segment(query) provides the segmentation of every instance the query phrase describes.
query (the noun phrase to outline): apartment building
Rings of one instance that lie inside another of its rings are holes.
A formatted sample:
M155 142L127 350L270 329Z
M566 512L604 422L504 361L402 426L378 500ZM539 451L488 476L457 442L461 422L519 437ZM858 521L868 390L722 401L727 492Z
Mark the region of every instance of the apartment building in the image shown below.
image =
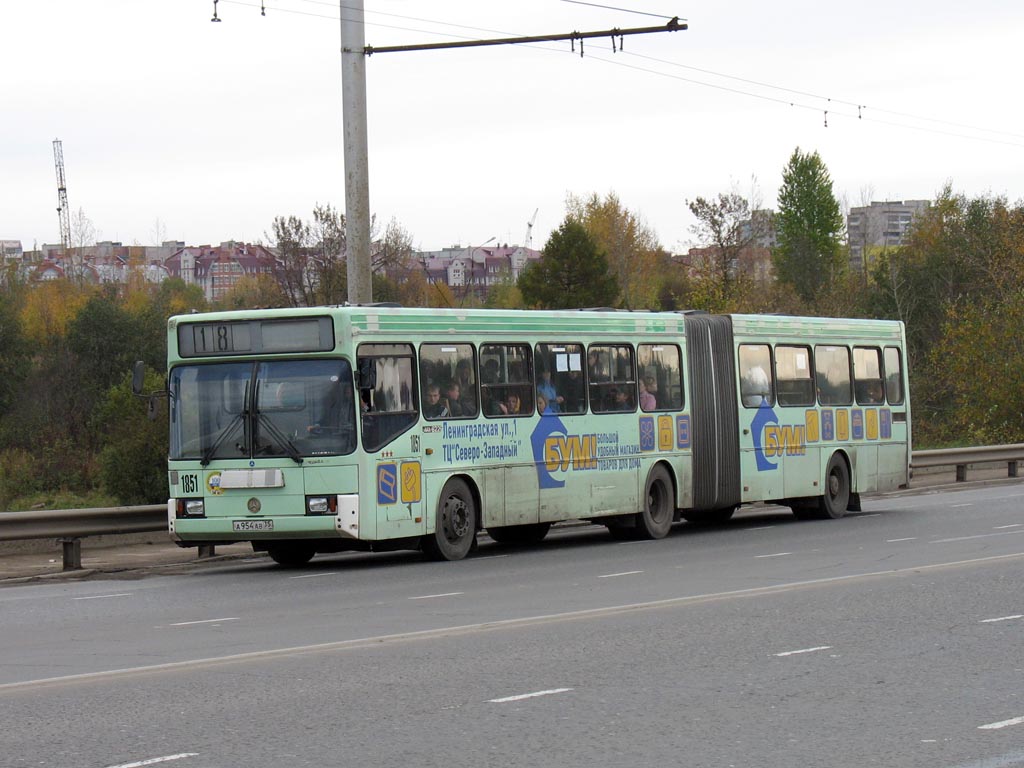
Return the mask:
M847 223L851 270L860 271L869 269L877 255L884 252L888 249L904 245L914 220L929 208L931 202L927 200L871 202L869 206L851 207Z

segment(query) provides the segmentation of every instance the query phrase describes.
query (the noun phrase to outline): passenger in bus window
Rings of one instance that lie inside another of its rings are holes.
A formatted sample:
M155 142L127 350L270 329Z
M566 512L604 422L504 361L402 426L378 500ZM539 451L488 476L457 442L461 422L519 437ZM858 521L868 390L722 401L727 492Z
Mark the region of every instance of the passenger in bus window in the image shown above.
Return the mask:
M771 392L770 378L761 366L754 366L747 371L741 381L741 393L743 405L749 407L757 407L766 401Z
M521 401L519 395L514 392L510 392L504 402L499 404L499 408L502 415L512 416L521 414Z
M422 411L426 419L436 419L448 416L448 411L445 403L441 400L439 387L433 384L428 386L426 392L422 408Z
M586 408L583 377L580 370L571 370L563 380L564 385L563 389L565 393L563 402L561 403L563 413L574 414L583 413Z
M884 402L884 397L881 379L875 379L862 382L857 382L856 386L859 404L868 405L876 405Z
M459 384L461 401L463 408L466 413L474 413L476 410L475 383L473 378L471 360L464 358L457 363L455 375L455 381Z
M648 377L638 382L639 390L639 399L640 407L645 411L654 411L657 407L656 397L651 392L649 387L654 381L653 377Z
M449 415L456 418L466 415L464 405L461 400L461 388L457 381L452 381L449 385L446 394L446 405Z
M552 413L557 413L560 409L560 405L564 402L564 398L558 395L556 390L551 380L551 372L543 368L540 372L540 378L537 383L537 393L544 396Z
M537 404L537 412L541 415L552 415L556 412L552 410L546 397L542 393L538 392L536 400Z

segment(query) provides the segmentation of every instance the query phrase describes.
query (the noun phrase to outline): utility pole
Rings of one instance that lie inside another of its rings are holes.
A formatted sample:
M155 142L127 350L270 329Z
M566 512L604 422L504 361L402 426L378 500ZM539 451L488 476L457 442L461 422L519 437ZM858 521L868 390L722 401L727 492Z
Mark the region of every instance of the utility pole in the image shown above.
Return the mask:
M61 257L65 264L65 270L67 267L66 262L71 241L70 217L65 178L65 172L62 148L62 142L58 140L53 140L53 147L58 187L58 205L57 210L60 224L61 242Z
M372 302L372 267L370 253L370 222L366 99L366 66L363 0L340 0L344 148L348 299L351 304L363 304Z

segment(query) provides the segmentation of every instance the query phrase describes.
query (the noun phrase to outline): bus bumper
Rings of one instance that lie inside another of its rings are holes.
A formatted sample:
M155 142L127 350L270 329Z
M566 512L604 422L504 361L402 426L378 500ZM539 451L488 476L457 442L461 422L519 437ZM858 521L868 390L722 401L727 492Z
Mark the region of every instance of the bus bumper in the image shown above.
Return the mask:
M176 513L177 504L175 498L169 499L167 508L169 533L172 539L178 543L217 541L221 542L288 539L331 538L359 539L359 500L356 494L337 494L335 512L328 514L252 516L178 517Z

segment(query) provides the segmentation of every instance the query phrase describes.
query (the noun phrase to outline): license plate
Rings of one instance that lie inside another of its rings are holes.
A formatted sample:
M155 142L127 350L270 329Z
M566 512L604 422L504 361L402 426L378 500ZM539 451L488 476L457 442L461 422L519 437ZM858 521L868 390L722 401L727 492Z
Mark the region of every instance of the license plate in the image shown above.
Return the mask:
M236 520L232 522L233 531L239 532L260 531L272 531L274 528L274 520Z

